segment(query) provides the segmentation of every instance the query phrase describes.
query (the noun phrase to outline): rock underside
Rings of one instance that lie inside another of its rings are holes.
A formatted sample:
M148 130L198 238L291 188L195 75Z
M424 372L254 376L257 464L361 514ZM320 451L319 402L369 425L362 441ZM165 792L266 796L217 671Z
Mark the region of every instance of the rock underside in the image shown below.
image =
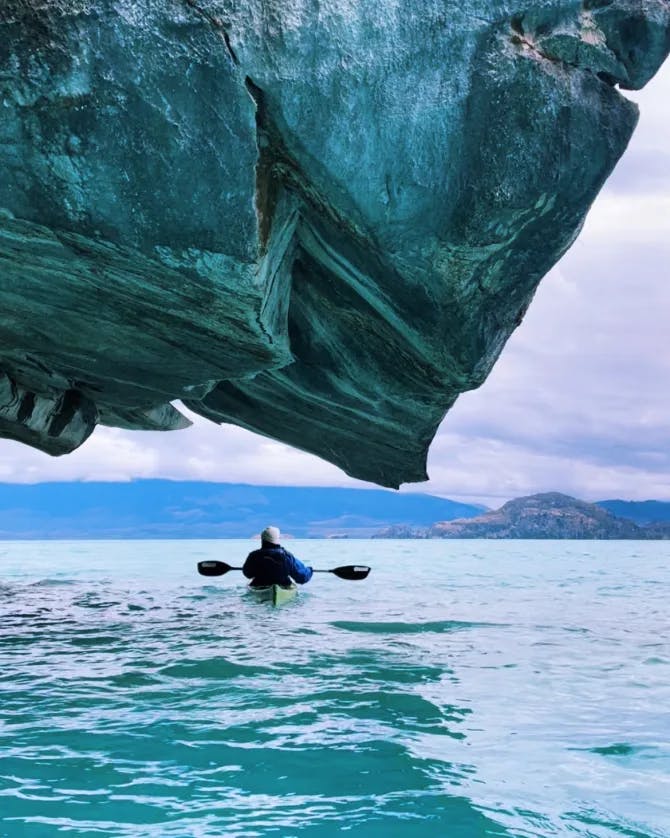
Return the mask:
M190 424L172 403L178 400L213 421L233 423L320 455L352 475L389 486L425 478L426 452L438 425L459 394L482 384L511 332L520 323L540 279L572 243L596 195L629 141L638 113L616 88L641 88L670 51L669 0L424 0L105 0L5 0L0 11L0 294L0 435L60 455L80 446L98 423L131 429L174 430Z

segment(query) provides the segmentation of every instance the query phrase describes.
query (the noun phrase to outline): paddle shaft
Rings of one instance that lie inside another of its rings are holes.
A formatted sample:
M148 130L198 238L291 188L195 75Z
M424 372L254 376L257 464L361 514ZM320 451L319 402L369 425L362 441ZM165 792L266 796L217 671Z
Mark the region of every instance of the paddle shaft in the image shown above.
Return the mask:
M331 573L341 578L353 581L366 578L371 568L364 566L343 566L331 569L314 569L313 572ZM198 571L201 575L208 576L217 576L222 575L232 570L242 570L242 567L228 565L227 563L214 560L203 561L198 563Z

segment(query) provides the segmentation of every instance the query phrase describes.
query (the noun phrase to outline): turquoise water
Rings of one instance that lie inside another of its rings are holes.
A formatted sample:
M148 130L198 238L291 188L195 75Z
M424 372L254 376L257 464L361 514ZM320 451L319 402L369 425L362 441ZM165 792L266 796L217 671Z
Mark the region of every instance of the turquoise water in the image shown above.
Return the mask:
M331 836L338 835L473 838L477 836L670 836L670 575L667 544L650 542L320 541L290 542L293 552L319 568L361 562L374 568L365 582L348 582L327 574L316 576L296 601L277 609L255 600L238 572L210 580L196 575L195 562L208 557L236 563L255 545L249 542L0 542L0 836L37 838L59 834L101 836Z

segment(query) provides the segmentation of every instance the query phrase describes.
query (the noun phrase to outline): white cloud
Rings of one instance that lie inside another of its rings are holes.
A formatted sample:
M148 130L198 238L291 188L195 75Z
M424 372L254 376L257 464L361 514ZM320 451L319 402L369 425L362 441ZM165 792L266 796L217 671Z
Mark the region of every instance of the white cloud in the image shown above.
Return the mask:
M670 109L667 105L670 101L670 66L667 60L655 77L641 91L624 91L624 95L637 103L640 109L640 118L632 144L638 149L656 149L666 152L668 148L668 138L670 134Z
M510 498L540 492L559 491L588 500L600 500L620 497L639 500L670 497L670 471L666 468L658 472L614 462L596 463L586 457L578 458L568 452L564 455L547 453L508 441L443 433L431 454L431 467L432 481L439 489L439 493L452 498L467 501L478 501L496 508Z
M581 243L587 242L595 247L606 245L611 249L613 241L618 241L621 247L621 237L630 246L653 245L670 237L670 194L623 194L605 190L594 206L588 217L582 233ZM666 160L670 167L670 155ZM670 187L670 176L667 183Z
M125 481L138 477L148 477L154 474L158 465L158 453L155 449L142 445L142 434L133 434L117 429L98 427L86 443L70 455L54 458L18 443L2 441L2 459L0 463L0 477L3 481L28 483L46 480L52 481L83 480Z
M165 432L131 432L99 426L82 446L70 455L54 458L18 443L1 440L0 480L8 482L30 482L72 480L126 481L135 478L161 477L171 479L253 483L273 485L349 485L370 486L360 481L354 481L330 463L280 443L256 435L233 425L218 426L180 407L193 421L193 427L181 431Z

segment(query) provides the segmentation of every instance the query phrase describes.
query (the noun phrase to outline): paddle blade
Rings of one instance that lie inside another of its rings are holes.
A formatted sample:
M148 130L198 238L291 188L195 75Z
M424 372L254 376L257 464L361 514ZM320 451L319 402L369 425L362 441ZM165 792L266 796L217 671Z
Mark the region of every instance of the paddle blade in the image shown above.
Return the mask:
M206 560L198 563L197 567L200 574L204 576L219 576L224 574L231 570L239 569L231 566L224 562L212 560Z
M352 565L350 566L343 566L332 569L329 571L340 578L348 580L361 580L366 578L372 568L365 566Z

